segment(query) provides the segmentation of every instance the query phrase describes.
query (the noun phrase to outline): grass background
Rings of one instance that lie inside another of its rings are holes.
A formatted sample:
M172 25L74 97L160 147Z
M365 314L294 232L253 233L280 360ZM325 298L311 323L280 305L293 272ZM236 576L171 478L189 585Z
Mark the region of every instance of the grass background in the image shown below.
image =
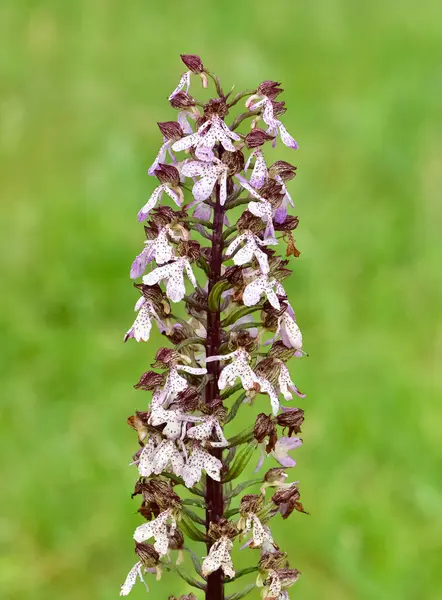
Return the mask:
M288 288L311 357L296 363L295 380L309 396L303 403L307 418L296 473L310 517L299 515L274 527L277 541L291 553L291 563L304 573L290 595L301 600L434 600L442 598L441 374L437 367L442 352L440 243L442 164L441 92L442 10L437 0L391 2L339 0L293 1L152 2L137 0L4 0L0 5L0 150L2 293L0 301L2 420L1 431L1 596L6 600L104 600L115 598L133 560L131 534L139 521L129 497L135 473L126 466L136 442L124 419L136 408L144 409L147 396L131 387L148 364L159 338L146 345L122 344L122 335L131 322L135 294L128 279L128 268L144 237L135 215L154 186L146 172L161 140L155 123L175 118L166 100L181 71L179 52L197 52L228 86L250 87L264 79L282 80L289 109L283 120L301 144L296 155L278 145L278 157L296 162L300 173L291 185L301 222L296 238L302 253ZM181 581L167 575L160 584L151 583L151 599L189 591ZM133 599L145 597L141 586L133 591ZM250 420L245 407L241 413L244 424Z

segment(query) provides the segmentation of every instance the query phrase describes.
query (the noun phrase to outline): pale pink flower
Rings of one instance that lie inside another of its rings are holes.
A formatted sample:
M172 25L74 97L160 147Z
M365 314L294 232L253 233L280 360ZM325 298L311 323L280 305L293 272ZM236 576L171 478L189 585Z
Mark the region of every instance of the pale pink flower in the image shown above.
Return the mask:
M280 371L278 379L278 384L280 391L286 400L292 400L293 396L292 392L296 394L298 397L305 398L305 394L302 394L296 386L291 379L289 371L285 364L280 360Z
M182 200L181 195L177 194L167 183L161 183L153 192L147 203L141 208L138 214L138 219L140 222L147 219L151 210L156 207L157 203L161 200L163 193L166 193L175 203L180 208Z
M182 164L181 169L181 173L188 177L195 177L199 176L200 178L194 185L192 191L193 196L197 202L202 202L210 197L217 182L220 182L220 202L223 206L227 197L227 179L228 167L217 158L215 162L211 163L200 161L187 161Z
M246 173L252 159L254 158L255 162L250 179L250 182L253 187L257 189L261 188L268 176L268 171L264 156L262 150L259 148L255 148L247 160L244 169Z
M135 338L138 343L140 340L149 341L150 333L152 326L152 319L156 320L157 324L161 327L162 323L152 304L142 297L136 302L134 310L139 312L132 326L125 335L124 340L125 341L130 338Z
M255 257L260 267L261 273L265 274L269 272L269 267L267 255L258 246L276 245L277 241L273 239L262 240L251 231L246 230L230 243L226 251L226 256L229 256L233 254L240 244L244 242L244 246L233 256L233 261L235 265L243 265L251 261L253 257Z
M235 574L232 560L230 554L233 547L232 541L228 537L223 536L212 545L207 556L202 565L202 575L206 577L220 568L221 568L225 575L230 578L234 578Z
M142 571L144 568L141 562L137 562L134 566L129 572L127 576L125 581L121 587L120 596L126 596L130 593L138 578L145 586L147 591L150 591L143 577Z
M194 288L197 283L188 259L185 257L181 257L163 266L158 267L143 277L143 283L150 286L154 285L165 279L167 280L166 289L166 296L173 302L178 302L182 300L186 294L184 279L184 269Z
M269 454L278 461L280 465L286 468L294 467L297 463L288 453L302 445L302 440L297 437L280 437L277 442L274 449ZM267 455L264 450L259 458L255 473L263 466L265 456Z
M176 241L179 241L182 237L176 234L170 226L168 225L162 228L154 240L146 240L144 249L135 259L132 265L130 275L131 279L135 279L141 276L147 265L154 259L158 265L166 263L175 258L173 247L169 243L169 236Z
M286 347L296 348L298 356L302 354L302 334L294 318L293 312L288 309L278 318L277 327L274 337L266 342L265 345L272 344L279 336L281 340Z
M251 356L242 348L240 348L226 355L219 355L207 357L205 362L210 362L218 360L228 360L233 359L230 364L229 364L222 369L218 382L219 389L222 390L235 384L237 378L239 378L244 389L249 390L253 388L254 384L258 379L257 375L254 373L249 364Z
M158 517L149 522L143 524L136 529L133 538L139 543L144 542L153 537L155 540L154 547L160 556L166 555L168 550L169 542L169 530L172 535L176 527L176 521L170 508L158 515Z
M204 471L213 479L216 481L220 481L221 477L220 473L223 465L221 461L202 448L198 442L190 442L191 452L182 470L181 475L187 488L190 488L199 482Z
M223 447L228 446L228 442L225 437L221 426L215 415L209 415L198 419L203 422L194 426L187 430L186 434L187 438L207 442L211 437L214 432L219 439L217 442L211 441L209 442L212 447Z
M232 132L218 115L212 115L206 122L201 125L196 133L193 133L175 142L171 148L175 151L180 151L195 147L195 154L198 159L205 161L214 161L213 148L218 141L226 151L235 152L236 149L231 140L239 141L241 138L236 133Z
M248 205L248 209L251 213L260 218L267 225L264 233L264 239L268 239L275 240L275 233L273 223L273 208L270 202L260 195L250 184L245 178L240 175L236 175L236 177L239 181L242 187L248 191L253 197L257 198L258 202L251 201Z
M280 303L277 294L281 296L286 296L285 291L280 282L273 278L269 278L267 274L262 274L259 276L246 286L243 295L243 303L247 306L254 306L259 302L262 295L265 294L269 302L276 310L280 310Z

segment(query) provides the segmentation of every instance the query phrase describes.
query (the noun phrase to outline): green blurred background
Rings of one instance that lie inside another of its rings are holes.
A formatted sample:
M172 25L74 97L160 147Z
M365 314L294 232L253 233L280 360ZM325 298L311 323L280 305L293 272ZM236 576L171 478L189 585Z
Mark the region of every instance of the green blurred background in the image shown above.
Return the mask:
M159 335L150 344L122 343L122 335L132 322L135 294L127 274L144 236L135 215L155 185L146 172L161 142L156 122L176 118L166 100L183 69L178 53L195 53L230 86L251 87L267 78L283 82L289 111L282 119L301 145L296 154L279 145L276 155L298 164L298 176L291 186L301 223L295 239L302 253L288 287L310 357L295 364L297 385L307 393L304 445L298 452L296 474L310 518L300 514L275 525L275 537L304 575L291 591L292 600L434 600L442 598L442 422L440 360L442 342L439 309L441 301L442 69L442 9L440 2L323 0L314 2L208 1L164 2L101 0L3 0L0 5L0 86L1 286L2 492L0 594L5 600L114 599L134 559L131 535L140 520L135 513L138 503L129 499L136 472L127 466L136 441L124 420L135 408L144 409L148 396L132 388L160 342ZM190 591L172 575L151 584L151 599ZM246 406L241 413L244 424L251 419ZM140 585L131 597L146 597Z

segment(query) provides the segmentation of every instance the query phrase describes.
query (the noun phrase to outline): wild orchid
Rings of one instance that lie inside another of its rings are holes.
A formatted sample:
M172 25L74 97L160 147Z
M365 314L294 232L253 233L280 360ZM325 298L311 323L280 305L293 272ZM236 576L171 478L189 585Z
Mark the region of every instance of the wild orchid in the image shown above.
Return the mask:
M239 600L258 586L264 600L288 600L287 589L297 581L300 571L291 568L270 527L274 518L287 518L294 510L304 513L297 482L289 483L287 470L297 465L291 454L303 444L299 435L305 411L284 403L305 397L294 384L287 362L303 356L302 335L282 282L290 274L289 257L299 255L292 236L299 219L287 212L294 204L287 186L297 168L285 161L272 162L265 147L278 137L292 150L298 147L279 118L285 111L284 103L276 99L283 90L278 82L264 81L256 89L235 94L225 93L218 77L207 70L197 55L181 55L187 69L169 98L170 106L178 111L177 119L158 123L163 138L159 151L148 172L160 181L137 216L144 224L146 240L129 273L141 295L135 305L136 319L124 337L145 343L159 330L172 346L158 349L152 368L143 374L134 388L150 393L149 401L127 421L137 433L139 446L131 463L138 472L133 497L141 496L140 517L144 519L133 534L137 559L121 588L121 596L128 595L138 579L147 586L146 577L160 578L163 570L172 571L210 600L224 600L228 583L255 572L253 582L229 597ZM190 95L192 80L197 74L205 88L212 79L218 95L204 104ZM262 410L251 427L237 431L237 418L252 402ZM252 566L238 571L232 552L236 545L251 557ZM239 480L254 455L259 457L255 480ZM286 259L276 253L278 245L286 243ZM185 569L178 566L187 554L191 561ZM245 111L237 113L239 105L245 100ZM243 495L246 489L255 487L255 493ZM197 600L190 592L182 598ZM257 127L261 119L268 130ZM206 547L198 551L198 542Z

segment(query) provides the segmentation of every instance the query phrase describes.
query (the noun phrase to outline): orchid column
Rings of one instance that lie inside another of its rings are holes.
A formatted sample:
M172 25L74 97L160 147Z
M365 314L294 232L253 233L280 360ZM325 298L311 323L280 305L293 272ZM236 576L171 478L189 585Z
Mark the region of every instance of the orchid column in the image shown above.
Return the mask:
M135 285L141 295L135 306L137 316L125 339L149 340L153 323L171 344L158 350L151 370L144 373L135 387L152 394L146 410L138 411L127 420L138 435L139 449L132 460L139 473L133 496L141 496L140 516L145 520L134 532L136 561L120 591L126 596L139 578L147 587L144 574L173 571L211 600L223 600L228 583L255 572L254 580L233 596L238 600L259 585L264 599L287 600L287 590L299 576L273 538L269 522L279 514L285 520L294 510L304 512L297 484L288 482L288 469L296 465L289 453L302 443L298 436L304 417L302 408L280 406L280 398L304 397L292 381L286 362L302 356L302 336L281 281L289 275L288 262L274 251L282 239L286 246L286 256L298 256L292 233L299 221L287 211L294 204L285 184L295 176L296 167L282 160L267 164L262 146L278 139L294 150L298 146L279 119L286 109L277 98L282 91L277 82L265 81L254 90L236 94L225 94L218 78L205 69L199 56L182 55L187 69L168 101L178 112L177 120L158 124L164 140L149 173L160 181L137 216L145 225L146 242L131 268L131 278L143 280ZM258 402L261 411L254 425L226 439L225 426L234 421L242 405ZM218 96L203 104L188 94L192 77L199 76L205 88L212 79ZM258 448L257 474L268 457L271 469L249 481L237 481ZM236 571L231 554L236 541L251 555L252 567ZM230 113L245 99L245 110L228 123ZM188 554L195 573L180 565ZM188 546L195 542L205 545L198 552ZM176 208L163 203L168 196ZM186 202L185 191L193 196Z

